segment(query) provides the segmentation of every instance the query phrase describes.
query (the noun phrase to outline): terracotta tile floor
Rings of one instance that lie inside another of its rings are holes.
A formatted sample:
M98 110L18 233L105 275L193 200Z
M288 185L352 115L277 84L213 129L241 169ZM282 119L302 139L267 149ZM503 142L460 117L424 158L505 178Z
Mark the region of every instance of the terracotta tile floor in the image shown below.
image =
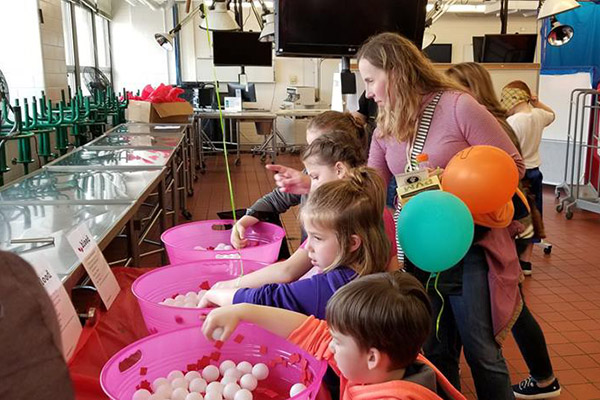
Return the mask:
M555 200L552 188L547 188L544 197L544 212L548 243L553 245L551 255L544 255L541 247L535 246L533 257L533 276L526 279L523 287L528 305L544 330L554 369L564 389L559 399L600 399L600 216L589 212L575 211L573 219L569 221L555 211ZM207 171L205 175L200 175L195 188L195 196L189 200L188 206L195 220L216 218L216 211L231 210L222 156L207 159ZM273 174L264 169L258 158L243 154L241 166L231 168L237 209L247 207L263 194L274 188ZM514 383L527 376L527 368L511 336L505 344L504 354ZM294 208L282 216L291 248L295 249L299 243L298 210ZM463 392L471 399L475 398L473 383L468 367L463 362ZM301 168L298 156L283 155L278 160L281 164Z

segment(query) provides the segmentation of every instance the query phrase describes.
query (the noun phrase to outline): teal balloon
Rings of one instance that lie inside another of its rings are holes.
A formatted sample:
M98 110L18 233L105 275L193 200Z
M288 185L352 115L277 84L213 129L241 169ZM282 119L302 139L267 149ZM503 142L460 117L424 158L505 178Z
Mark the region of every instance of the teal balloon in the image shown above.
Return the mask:
M464 202L454 195L443 191L436 190L421 193L411 198L402 209L397 221L397 235L401 246L407 258L415 265L422 270L435 273L443 271L457 264L465 255L472 244L474 233L474 224L472 216Z

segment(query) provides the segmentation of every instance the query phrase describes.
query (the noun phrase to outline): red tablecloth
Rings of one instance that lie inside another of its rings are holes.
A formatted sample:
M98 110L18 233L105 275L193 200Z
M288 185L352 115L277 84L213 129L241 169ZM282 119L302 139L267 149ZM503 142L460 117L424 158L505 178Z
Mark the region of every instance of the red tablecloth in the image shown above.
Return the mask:
M109 399L102 390L99 381L100 372L104 364L118 351L129 344L148 335L137 301L131 291L131 285L135 279L154 268L112 268L121 288L121 291L109 311L101 311L98 315L95 325L85 327L79 341L77 349L69 363L69 368L75 391L77 400L88 400Z

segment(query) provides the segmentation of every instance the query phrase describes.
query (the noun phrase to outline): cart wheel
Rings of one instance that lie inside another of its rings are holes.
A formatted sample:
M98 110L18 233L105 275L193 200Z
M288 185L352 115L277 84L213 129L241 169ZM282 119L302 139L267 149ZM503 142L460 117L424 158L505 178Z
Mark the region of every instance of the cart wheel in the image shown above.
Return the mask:
M558 199L560 198L560 191L555 191L555 198Z
M266 160L266 156L267 158L266 154L262 154L260 158L260 161L264 163Z
M559 204L557 204L556 206L556 210L559 214L560 213L563 211L563 204L561 203Z
M204 172L206 169L206 164L203 160L201 163L201 168Z
M183 215L185 219L190 220L192 219L192 215L190 211L186 210L183 210L182 212L182 216Z
M282 154L286 152L286 147L282 147L281 146L280 151Z
M188 196L192 196L194 195L194 191L195 190L191 189L187 191L188 195Z
M241 164L241 160L240 158L236 158L235 162L234 163L235 166L239 166Z
M552 250L552 245L547 245L549 246L544 247L543 251L545 255L550 255Z
M573 212L569 210L567 210L565 216L567 220L571 220L573 216Z

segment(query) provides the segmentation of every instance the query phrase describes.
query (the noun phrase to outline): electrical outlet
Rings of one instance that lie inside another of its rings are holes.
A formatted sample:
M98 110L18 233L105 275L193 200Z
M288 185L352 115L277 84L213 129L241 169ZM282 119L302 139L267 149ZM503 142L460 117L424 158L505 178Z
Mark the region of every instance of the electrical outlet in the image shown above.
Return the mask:
M289 77L289 81L291 85L294 85L298 83L298 79L297 75L290 75Z

